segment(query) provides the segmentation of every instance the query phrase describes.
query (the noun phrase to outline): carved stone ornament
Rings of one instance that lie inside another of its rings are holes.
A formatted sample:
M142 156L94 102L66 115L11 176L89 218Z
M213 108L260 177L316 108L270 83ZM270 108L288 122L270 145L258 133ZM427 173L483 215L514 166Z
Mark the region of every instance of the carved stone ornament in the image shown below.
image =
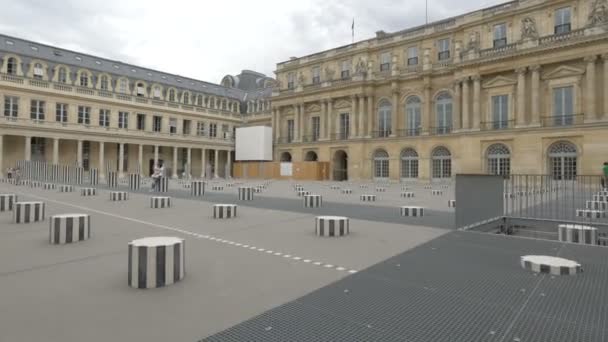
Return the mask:
M539 37L537 29L535 20L533 18L529 17L525 17L524 19L523 17L521 24L522 24L521 29L522 39L536 39Z
M298 84L303 86L305 83L305 77L303 73L304 72L300 72L298 76Z
M598 26L608 24L608 0L595 0L591 8L591 11L588 18L589 24L591 26Z
M364 61L362 57L360 57L358 63L357 61L356 70L356 75L365 75L367 72L367 68L365 60Z
M325 79L328 81L332 81L334 77L335 73L335 70L330 68L331 67L325 67L324 71L325 75Z
M470 51L474 50L475 51L479 49L479 32L475 32L470 32L469 34L469 38L466 49L467 52Z

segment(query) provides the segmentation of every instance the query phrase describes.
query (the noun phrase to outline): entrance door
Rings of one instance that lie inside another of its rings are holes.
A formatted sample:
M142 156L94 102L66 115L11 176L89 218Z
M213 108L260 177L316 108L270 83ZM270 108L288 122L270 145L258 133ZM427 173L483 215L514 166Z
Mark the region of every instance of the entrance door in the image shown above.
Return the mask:
M348 158L346 152L340 150L335 153L334 157L333 170L333 179L336 181L344 181L348 180Z

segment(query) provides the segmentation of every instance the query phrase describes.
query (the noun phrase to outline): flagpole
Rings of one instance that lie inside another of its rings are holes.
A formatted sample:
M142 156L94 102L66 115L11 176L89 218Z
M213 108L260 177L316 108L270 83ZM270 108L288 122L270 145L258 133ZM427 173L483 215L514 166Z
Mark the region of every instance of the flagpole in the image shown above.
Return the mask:
M352 27L351 26L352 34L352 42L354 45L354 33L355 21L353 16Z
M426 24L428 24L428 0L425 0L425 12Z

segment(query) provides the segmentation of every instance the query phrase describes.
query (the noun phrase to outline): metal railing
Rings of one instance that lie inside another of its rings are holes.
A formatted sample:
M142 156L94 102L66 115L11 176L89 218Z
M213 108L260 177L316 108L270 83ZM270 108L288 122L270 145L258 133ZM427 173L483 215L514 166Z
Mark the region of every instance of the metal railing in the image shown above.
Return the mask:
M315 142L319 140L319 135L306 135L302 137L302 141L307 143L311 142Z
M514 128L515 120L504 120L502 121L497 121L481 122L480 126L481 130L501 130L510 129Z
M372 131L372 137L375 138L385 138L391 136L392 132L392 130L388 129L386 130Z
M422 135L423 131L421 127L417 128L403 129L397 130L398 137L405 137L418 136Z
M341 132L337 133L333 133L330 135L330 139L335 141L336 140L347 140L349 137L349 133L347 132Z
M280 144L284 144L293 143L294 141L294 137L284 136L286 137L280 137L277 139L277 143Z
M429 133L432 135L441 135L450 134L452 131L452 126L439 126L437 127L430 127L430 129Z
M575 114L571 115L557 115L541 117L541 123L543 127L551 127L568 126L579 125L584 123L584 114Z

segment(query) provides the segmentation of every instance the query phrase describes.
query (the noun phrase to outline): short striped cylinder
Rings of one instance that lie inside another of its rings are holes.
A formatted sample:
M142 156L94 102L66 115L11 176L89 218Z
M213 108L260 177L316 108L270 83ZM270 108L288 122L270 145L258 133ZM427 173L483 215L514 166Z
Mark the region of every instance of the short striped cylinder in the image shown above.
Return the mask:
M443 191L441 190L431 190L431 194L434 196L441 196L443 193Z
M212 185L212 186L211 190L214 191L222 191L224 190L223 186L216 185Z
M595 201L608 202L608 195L593 195L593 200Z
M43 185L43 189L46 190L55 190L56 188L56 184L52 183L44 183Z
M520 263L523 269L538 273L542 273L554 275L575 275L582 272L583 270L580 264L571 260L569 260L557 257L534 255L529 255L527 256L521 256Z
M71 185L59 185L59 192L72 192L74 191L74 187Z
M128 244L128 283L130 287L142 289L159 288L175 283L183 279L185 275L185 240L174 237L149 237L132 241Z
M361 184L359 187L362 189L367 189L368 187L369 186L365 184Z
M411 206L404 206L400 207L400 215L406 217L420 217L424 216L424 211L425 211L423 207Z
M159 187L158 192L164 193L168 192L169 186L169 179L166 177L160 177L159 183Z
M506 192L508 193L503 193L504 200L505 199L511 199L515 198L515 195L512 193Z
M204 196L205 190L205 182L203 181L192 181L190 184L190 195L194 197L199 197Z
M342 187L336 185L332 185L331 184L330 189L334 190L338 190Z
M432 186L430 185L426 185L425 184L424 189L428 189L426 190L431 189L432 189Z
M238 199L241 201L252 201L254 196L254 188L250 187L239 187L238 190Z
M600 210L599 210L578 209L577 211L576 209L576 217L580 217L592 219L597 219L605 217L605 212Z
M362 194L364 195L360 195L360 201L365 202L375 202L376 200L376 195Z
M377 192L386 192L386 188L382 187L378 187L374 190Z
M307 196L305 195L310 195L310 191L301 190L297 192L297 196L300 197Z
M586 201L586 209L595 210L608 210L608 202L594 201Z
M13 210L15 202L16 202L18 198L17 195L13 194L0 194L0 212L11 211Z
M559 241L575 243L596 245L598 241L598 228L583 225L571 224L559 224L558 227L558 231Z
M415 197L415 193L413 192L401 192L400 197L405 198L413 198Z
M107 186L110 188L114 188L118 187L118 176L117 172L108 172L106 176Z
M151 208L157 209L162 208L170 208L172 203L171 198L172 197L162 196L152 196L150 202Z
M230 188L234 187L234 183L227 183L225 186L229 188Z
M608 191L601 191L597 192L597 195L604 196L608 196Z
M81 196L96 196L96 188L81 188L80 191Z
M129 174L128 177L128 185L129 189L133 191L137 191L140 190L141 184L141 175L139 174Z
M32 181L29 183L30 187L35 188L41 187L42 186L42 182L36 181Z
M213 218L216 219L225 219L232 218L236 217L237 213L237 205L233 204L217 204L213 205Z
M448 208L455 208L456 206L456 200L448 200Z
M52 244L63 244L86 240L90 238L91 232L91 224L90 215L86 214L62 214L60 215L54 215L50 217L49 238L49 242Z
M448 189L450 187L447 185L441 185L440 188L444 189Z
M304 187L302 186L297 186L293 189L297 192L302 191L304 191Z
M341 193L344 194L352 194L352 189L341 189Z
M259 186L255 186L254 188L254 192L257 193L262 193L264 189L264 188L258 185Z
M124 201L128 200L128 192L124 191L111 191L110 194L110 201Z
M349 218L345 217L335 216L317 216L315 219L315 232L317 236L322 236L333 237L344 236L349 234Z
M29 223L41 221L45 220L45 203L38 201L34 201L30 202L17 202L14 204L13 215L13 222L18 224L23 223Z
M296 192L298 187L302 187L302 185L301 184L294 184L293 186L295 191L296 189Z
M303 199L305 208L317 208L322 207L322 196L320 195L306 194L308 195L304 195Z

